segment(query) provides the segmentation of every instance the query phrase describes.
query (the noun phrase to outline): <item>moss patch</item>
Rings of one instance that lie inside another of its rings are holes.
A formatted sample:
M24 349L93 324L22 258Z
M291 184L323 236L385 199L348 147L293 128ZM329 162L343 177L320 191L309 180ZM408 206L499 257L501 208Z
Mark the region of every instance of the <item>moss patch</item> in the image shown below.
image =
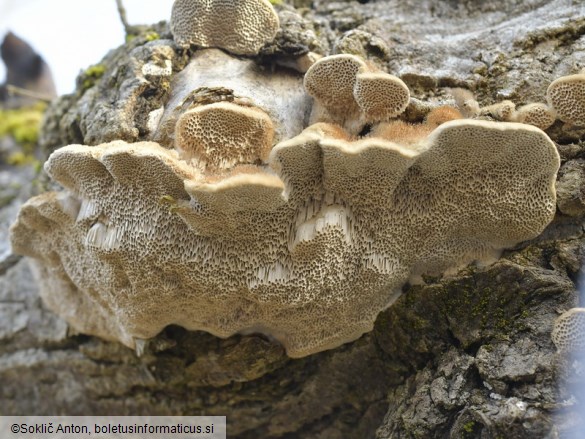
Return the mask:
M33 155L34 148L38 141L41 122L46 107L46 103L39 103L32 106L16 109L0 110L0 137L10 136L21 146L22 150L13 154L9 160L10 164L21 165L19 164L31 163L34 159Z
M10 154L6 160L6 164L13 166L23 166L31 164L35 164L39 161L31 154L27 154L21 151Z
M97 81L104 75L105 71L105 66L102 64L97 64L91 66L84 71L77 80L81 84L82 92L94 86Z
M160 35L158 33L154 32L150 32L145 35L146 42L147 41L154 41L160 39Z

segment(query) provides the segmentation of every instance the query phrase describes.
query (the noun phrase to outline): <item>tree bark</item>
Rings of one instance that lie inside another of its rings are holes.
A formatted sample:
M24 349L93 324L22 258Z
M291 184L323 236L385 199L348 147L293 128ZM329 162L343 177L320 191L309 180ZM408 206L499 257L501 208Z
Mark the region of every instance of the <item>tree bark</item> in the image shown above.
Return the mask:
M482 438L489 437L526 438L555 437L585 428L583 417L579 417L575 383L584 384L584 378L571 375L573 365L555 349L549 336L558 314L578 304L578 283L585 252L583 187L585 183L585 132L557 121L547 132L557 145L563 161L557 184L559 206L569 204L539 237L504 252L500 260L486 267L469 266L452 277L425 278L424 284L406 287L397 302L378 316L374 331L336 349L292 361L278 344L259 335L237 336L222 340L205 333L170 327L148 342L142 357L123 346L79 334L68 334L67 324L42 306L26 260L4 251L0 267L0 415L147 415L228 415L228 437L241 438ZM546 88L556 77L577 72L585 66L585 8L576 0L446 1L388 1L352 2L293 2L305 9L278 6L282 27L274 44L264 48L258 61L267 65L311 51L323 54L353 53L404 79L416 99L442 100L450 86L471 89L482 107L509 98L518 105L545 101ZM166 23L148 29L110 53L98 64L104 68L80 74L76 93L56 100L47 112L40 145L46 155L59 146L75 143L93 145L117 139L135 141L148 139L147 114L163 105L168 96L171 78L146 78L138 67L153 60L171 59L174 73L185 67L191 53L175 47ZM0 226L6 227L30 192L22 167L1 170L3 178L24 180L20 193L0 210ZM5 249L8 234L0 235Z

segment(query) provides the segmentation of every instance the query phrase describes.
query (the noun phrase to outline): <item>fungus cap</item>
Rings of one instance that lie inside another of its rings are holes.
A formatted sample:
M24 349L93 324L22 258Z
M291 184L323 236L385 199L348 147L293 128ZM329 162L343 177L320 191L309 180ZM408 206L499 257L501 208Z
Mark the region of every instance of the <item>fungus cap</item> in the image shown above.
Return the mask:
M261 47L268 42L273 40L279 28L279 19L274 9L268 0L175 0L173 5L170 24L172 33L176 42L181 46L187 47L192 44L202 47L218 47L238 55L257 55Z
M515 103L509 100L505 100L500 102L481 108L480 115L485 116L489 116L493 118L498 121L511 122L515 113Z
M410 101L410 95L409 90L405 83L397 77L386 73L378 72L362 72L357 75L353 92L355 99L368 122L377 122L394 117L404 112Z
M552 126L556 119L556 116L553 110L547 105L543 103L533 103L521 107L515 112L513 120L516 122L523 123L535 126L543 130L545 130Z
M442 105L432 109L427 115L425 119L424 123L429 126L435 128L449 121L463 119L462 113L457 109L453 107L446 105Z
M274 130L272 122L268 115L258 108L252 107L244 107L230 102L221 102L197 107L184 113L178 120L175 131L175 145L185 160L193 160L205 166L220 169L230 168L238 164L252 163L266 160L271 148L274 135Z
M352 114L357 108L357 104L355 100L353 92L355 85L356 77L360 71L366 68L365 62L357 56L345 54L324 57L316 61L309 69L305 75L304 83L307 93L313 97L329 111L334 114L343 113Z
M360 132L365 123L378 122L392 118L403 112L409 104L410 98L408 87L398 78L383 72L376 71L357 56L345 54L324 57L315 62L305 74L304 83L307 93L313 97L316 102L313 108L312 122L324 122L340 124L354 135Z
M279 141L297 136L307 125L313 101L304 90L302 76L289 70L279 69L273 71L261 69L253 60L232 56L218 49L196 50L185 68L174 76L170 95L156 131L151 138L166 147L173 147L174 132L178 118L194 104L198 105L230 101L239 104L243 101L260 109L269 115L274 125L275 141ZM219 91L219 95L210 92L214 90ZM206 98L201 102L199 97Z
M368 135L371 138L380 138L405 146L413 146L427 136L430 131L426 125L422 124L413 124L405 122L401 120L396 120L394 121L386 122L376 125Z
M549 104L556 112L558 118L564 122L573 124L579 126L585 126L585 74L579 74L564 76L557 79L550 84L547 90L547 99Z
M470 118L478 116L480 113L480 108L478 103L473 93L469 90L457 87L458 88L450 88L446 90L452 95L456 102L458 108L462 113L465 117Z
M555 322L551 336L554 343L559 350L564 351L585 350L585 308L572 308L561 315Z

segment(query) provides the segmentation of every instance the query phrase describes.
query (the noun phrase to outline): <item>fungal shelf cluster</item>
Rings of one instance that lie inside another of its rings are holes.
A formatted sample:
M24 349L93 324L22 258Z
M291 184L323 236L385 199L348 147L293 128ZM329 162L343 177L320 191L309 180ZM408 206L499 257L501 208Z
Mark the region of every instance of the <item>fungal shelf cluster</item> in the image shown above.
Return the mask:
M417 105L404 82L352 55L315 56L305 75L289 69L263 70L252 57L278 32L278 16L268 1L175 0L170 25L177 45L195 50L189 65L174 77L168 101L148 142L129 143L118 141L96 146L68 145L54 152L45 165L45 170L64 190L42 194L25 203L10 234L14 251L31 257L41 282L44 301L78 331L135 346L137 341L153 337L170 323L224 337L239 333L261 332L281 341L290 357L301 357L352 341L371 329L379 312L394 303L406 281L424 273L435 273L497 255L498 251L539 235L556 214L555 180L560 161L555 145L541 129L530 125L529 109L520 114L524 123L479 120L481 115L464 118L464 107L430 106L422 123L410 125L400 118L407 107ZM583 123L575 110L564 111L563 104L573 92L573 82L551 84L549 105L539 106L538 114L552 114L571 123Z

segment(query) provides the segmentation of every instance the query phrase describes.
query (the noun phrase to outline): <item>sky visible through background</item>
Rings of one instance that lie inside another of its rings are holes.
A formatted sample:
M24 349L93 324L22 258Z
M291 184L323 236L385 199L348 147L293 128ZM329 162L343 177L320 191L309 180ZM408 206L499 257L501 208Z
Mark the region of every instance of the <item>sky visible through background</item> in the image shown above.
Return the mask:
M35 50L43 56L51 68L59 94L69 93L74 90L75 79L79 72L91 65L97 64L108 51L124 43L124 31L119 18L115 0L0 0L0 40L10 30L33 46ZM123 0L129 24L148 24L169 19L173 0ZM5 66L0 61L0 84L5 80Z

